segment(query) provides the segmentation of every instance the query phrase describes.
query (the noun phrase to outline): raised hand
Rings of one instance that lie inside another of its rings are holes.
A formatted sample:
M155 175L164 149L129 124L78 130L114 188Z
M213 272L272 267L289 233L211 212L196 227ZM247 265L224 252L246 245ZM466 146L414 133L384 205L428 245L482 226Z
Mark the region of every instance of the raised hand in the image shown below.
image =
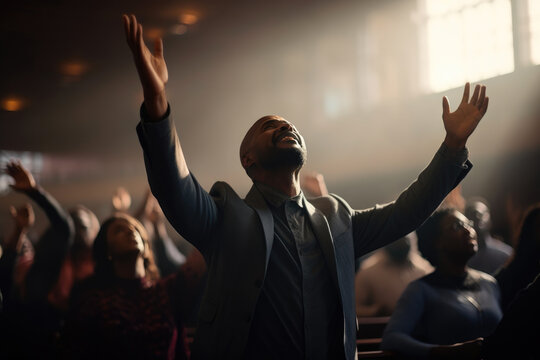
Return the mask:
M16 161L10 161L7 165L5 169L6 173L13 178L15 184L11 184L10 187L17 191L26 191L31 190L36 188L36 183L31 173L27 169L22 166L20 162Z
M124 14L122 17L127 42L131 50L143 89L146 108L151 119L159 119L166 113L167 107L167 100L165 90L165 86L168 80L168 72L163 55L163 45L161 37L156 40L154 46L154 51L152 54L144 42L142 25L138 23L134 14L128 16Z
M128 191L123 187L118 187L112 197L112 203L114 211L125 213L127 213L131 205L131 197Z
M312 173L307 173L303 174L301 181L301 185L304 190L308 192L312 196L318 196L316 197L328 195L328 191L326 185L323 175L319 173L314 172Z
M489 102L489 98L485 96L486 90L485 86L476 85L472 96L469 100L470 84L466 82L462 100L458 108L454 112L450 112L450 107L447 97L443 97L443 120L446 133L445 144L450 148L457 150L462 149L465 145L468 138L472 133L486 112Z
M10 213L17 228L23 230L27 229L34 225L35 217L34 212L32 207L28 202L26 204L18 208L13 207L15 206L10 206Z

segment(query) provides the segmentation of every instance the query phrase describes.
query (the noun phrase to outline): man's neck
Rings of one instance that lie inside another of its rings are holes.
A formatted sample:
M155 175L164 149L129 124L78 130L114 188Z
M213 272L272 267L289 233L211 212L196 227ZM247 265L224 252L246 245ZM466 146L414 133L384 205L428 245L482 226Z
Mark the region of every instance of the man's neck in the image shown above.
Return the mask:
M292 172L288 171L274 171L270 172L268 171L266 172L262 172L258 174L252 178L253 181L258 182L267 186L273 189L290 197L293 197L299 194L301 189L300 186L299 175L299 171Z
M445 259L441 259L440 262L437 267L440 273L447 275L454 276L460 276L464 275L467 271L467 266L465 261L465 263L459 262L448 261Z

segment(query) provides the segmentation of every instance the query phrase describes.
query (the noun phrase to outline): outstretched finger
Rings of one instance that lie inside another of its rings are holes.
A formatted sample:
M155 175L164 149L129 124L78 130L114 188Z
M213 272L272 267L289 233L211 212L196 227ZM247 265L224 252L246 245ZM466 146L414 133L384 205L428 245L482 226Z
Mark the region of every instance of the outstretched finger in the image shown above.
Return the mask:
M159 38L155 40L154 45L154 56L158 58L163 57L163 43L162 38Z
M480 91L480 93L477 104L476 105L478 109L481 109L485 100L486 88L487 87L482 85Z
M470 90L470 84L468 81L465 85L464 91L461 103L468 103L469 96Z
M130 40L134 46L136 45L137 35L137 29L138 25L137 20L134 14L131 14L130 17Z
M144 46L143 28L141 24L138 24L137 29L137 38L136 42L138 50L141 51L145 45Z
M450 112L449 102L447 97L445 95L443 98L443 118L447 116Z
M476 85L471 99L470 102L472 105L476 105L477 104L480 91L480 85Z
M489 97L485 97L484 101L483 102L482 106L479 111L483 117L484 115L487 111L489 101Z
M5 171L9 176L13 177L15 172L16 171L14 162L10 161L6 166Z
M9 164L11 173L15 175L21 173L22 170L22 166L20 162L18 161L14 161Z
M125 14L123 14L122 17L122 21L123 23L126 40L131 49L132 45L132 44L130 40L130 18Z

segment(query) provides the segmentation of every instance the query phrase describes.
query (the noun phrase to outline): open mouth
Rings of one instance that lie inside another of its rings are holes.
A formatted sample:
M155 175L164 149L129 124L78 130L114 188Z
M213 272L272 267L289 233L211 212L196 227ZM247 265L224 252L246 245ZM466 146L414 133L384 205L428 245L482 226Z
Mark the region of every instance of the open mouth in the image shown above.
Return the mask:
M286 132L286 133L281 134L275 139L274 143L281 142L295 143L299 144L300 143L298 138L294 133L290 132Z
M281 138L280 142L281 141L288 142L297 142L296 139L290 136L288 136Z

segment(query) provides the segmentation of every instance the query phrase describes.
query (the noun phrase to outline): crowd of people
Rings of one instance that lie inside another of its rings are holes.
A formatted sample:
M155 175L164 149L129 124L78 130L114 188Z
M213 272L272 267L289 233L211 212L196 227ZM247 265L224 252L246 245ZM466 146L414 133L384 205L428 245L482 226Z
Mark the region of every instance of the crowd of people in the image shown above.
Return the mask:
M321 174L299 176L307 154L305 141L293 124L278 115L263 116L248 130L240 146L240 162L254 184L244 200L227 183L217 182L209 192L201 187L186 163L165 90L168 77L161 40L157 40L152 53L144 43L142 26L133 15L123 15L124 29L145 96L137 129L150 187L139 210L130 214L130 195L121 187L113 197L113 214L100 221L89 208L80 204L67 212L18 161L9 162L5 171L12 179L12 189L26 196L44 211L50 224L38 239L27 239L36 218L31 203L9 208L14 227L1 245L0 270L1 309L0 314L0 358L139 359L355 359L356 349L356 317L390 316L380 346L390 356L418 359L497 359L517 354L523 359L539 358L533 341L539 339L537 313L540 265L540 204L533 205L524 215L517 243L497 240L490 231L489 205L485 199L473 198L460 206L448 200L471 168L466 143L489 107L485 86L465 84L462 101L453 113L445 96L443 103L444 140L430 163L393 203L357 211L339 196L329 193ZM181 253L167 231L165 221L196 248L188 254ZM193 341L187 337L187 327L196 328ZM531 323L532 330L525 332L520 323Z
M167 233L164 216L152 195L148 192L138 214L130 215L125 201L120 202L118 193L113 196L113 214L100 224L95 214L83 205L77 205L68 212L43 188L36 183L32 174L18 162L9 162L5 171L13 180L12 188L28 197L46 213L50 225L39 238L31 241L25 236L34 224L34 212L31 203L10 210L13 221L13 230L2 245L0 290L3 298L0 327L2 342L0 353L3 358L117 358L131 354L136 358L188 358L189 352L184 324L193 324L206 266L196 250L187 257L180 252ZM129 196L124 189L123 197Z

